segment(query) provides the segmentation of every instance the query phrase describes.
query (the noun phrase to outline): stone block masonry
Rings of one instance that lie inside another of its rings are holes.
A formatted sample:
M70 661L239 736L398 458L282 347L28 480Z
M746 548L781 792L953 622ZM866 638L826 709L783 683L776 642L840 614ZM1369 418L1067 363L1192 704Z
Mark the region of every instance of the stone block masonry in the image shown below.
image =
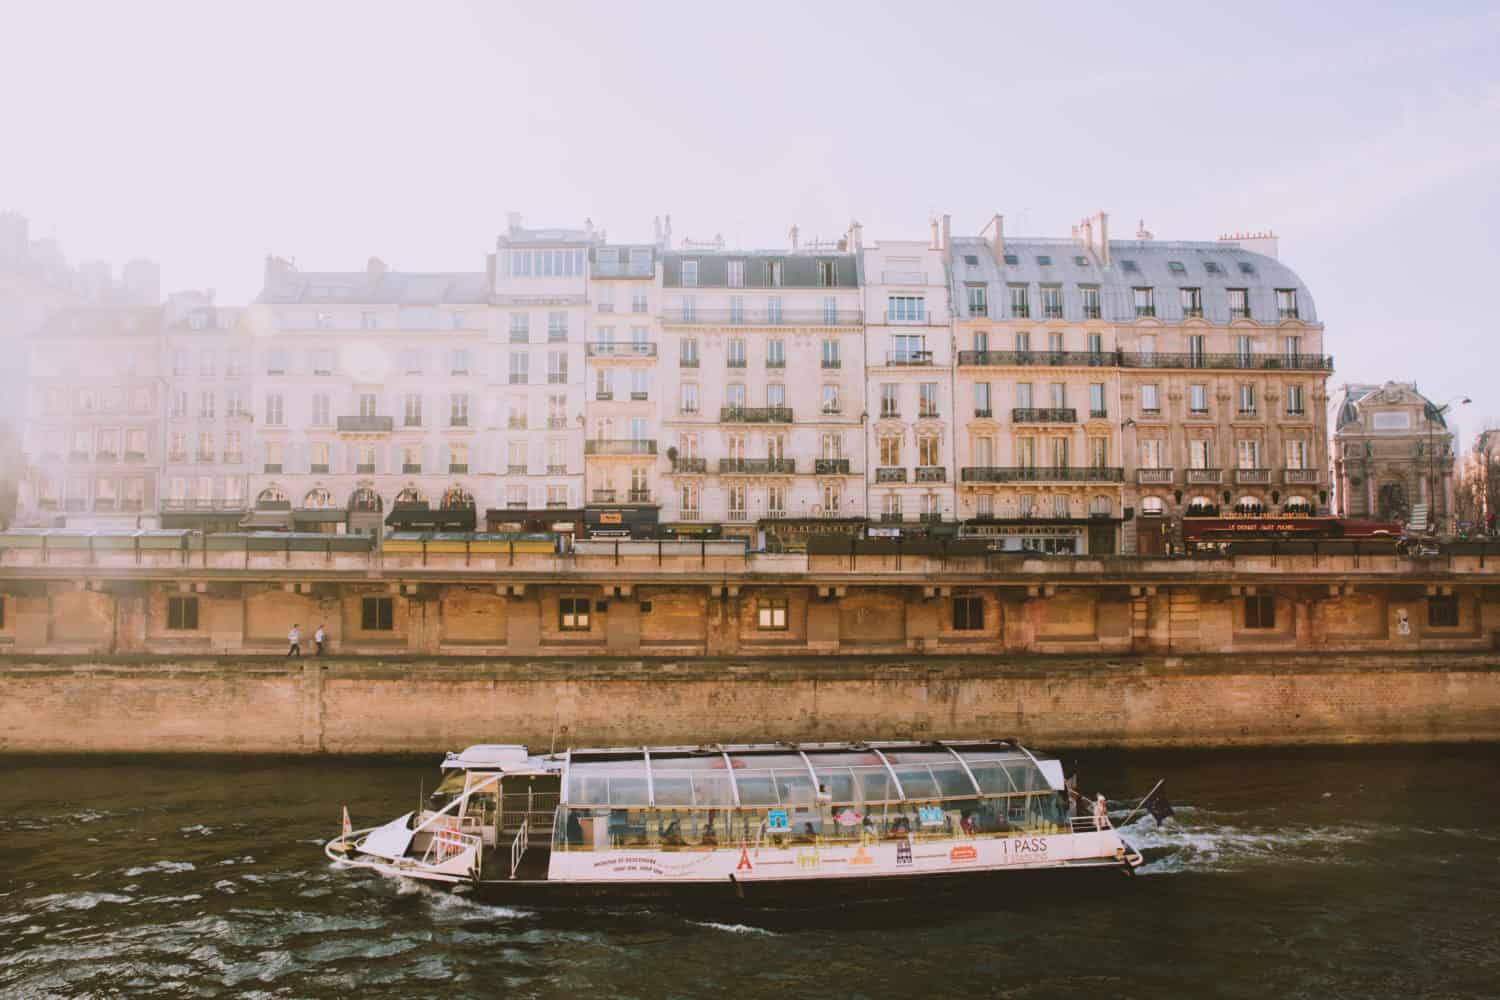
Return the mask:
M1253 746L1347 743L1488 741L1500 739L1500 657L1490 653L1288 653L1284 655L904 657L639 659L627 658L423 658L280 661L267 658L13 658L0 664L0 753L436 753L479 742L519 742L538 747L882 738L926 739L1011 736L1042 746Z

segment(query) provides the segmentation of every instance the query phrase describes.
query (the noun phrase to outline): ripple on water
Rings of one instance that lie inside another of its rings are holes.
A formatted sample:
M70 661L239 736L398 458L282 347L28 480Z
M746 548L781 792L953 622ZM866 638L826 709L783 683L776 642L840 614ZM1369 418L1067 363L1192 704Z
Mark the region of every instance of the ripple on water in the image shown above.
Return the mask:
M168 860L161 860L148 865L126 869L123 874L130 878L151 873L178 873L196 871L196 866L190 862L180 862Z

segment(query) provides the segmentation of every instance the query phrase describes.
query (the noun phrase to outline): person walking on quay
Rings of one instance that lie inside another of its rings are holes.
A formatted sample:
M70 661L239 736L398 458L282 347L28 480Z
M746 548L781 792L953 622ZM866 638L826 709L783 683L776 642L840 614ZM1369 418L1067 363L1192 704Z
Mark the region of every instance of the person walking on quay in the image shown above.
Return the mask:
M289 648L287 659L295 656L301 658L300 643L300 632L298 624L294 623L288 634Z
M325 633L324 625L320 624L315 631L313 638L315 645L315 654L320 657L324 655Z

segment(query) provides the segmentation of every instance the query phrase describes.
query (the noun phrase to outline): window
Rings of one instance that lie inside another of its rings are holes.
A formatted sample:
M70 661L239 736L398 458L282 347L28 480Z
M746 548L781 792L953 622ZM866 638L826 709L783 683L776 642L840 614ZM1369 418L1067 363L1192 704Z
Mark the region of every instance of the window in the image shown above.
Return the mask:
M170 415L174 418L184 418L187 416L188 404L188 396L186 390L174 390L171 398Z
M895 418L900 416L898 389L898 385L891 383L883 383L881 387L881 402L880 417L885 418Z
M730 487L728 493L728 519L734 521L748 520L747 499L747 487L738 483ZM744 456L742 447L735 456L740 458Z
M362 601L362 613L361 628L365 631L388 631L393 630L393 615L394 599L390 597L364 597Z
M312 414L311 423L315 426L329 426L332 422L331 415L330 396L325 393L315 393L312 398Z
M459 349L451 352L450 361L450 375L470 375L472 361L470 351Z
M566 351L551 351L548 355L548 384L566 384L568 380L568 361Z
M726 356L727 360L727 367L734 368L746 368L746 359L745 340L741 338L730 338L727 342Z
M1058 286L1042 286L1041 291L1043 314L1043 318L1063 318L1063 306L1062 289Z
M1015 404L1017 408L1024 409L1029 409L1033 408L1033 385L1029 382L1016 383L1016 399Z
M782 485L770 485L767 490L767 509L770 517L786 517L786 487Z
M361 329L372 330L377 328L378 324L377 316L374 312L366 311L361 313Z
M403 426L414 427L422 427L422 398L420 394L411 393L404 396L403 405Z
M729 407L736 410L743 409L746 405L746 386L741 383L730 383L726 388L726 402Z
M889 296L887 317L889 322L922 322L925 317L925 298L920 296Z
M768 278L770 287L781 287L783 284L783 276L784 266L782 261L778 260L767 260L768 274Z
M1155 316L1154 301L1154 289L1150 287L1136 287L1132 288L1135 317L1150 317Z
M172 630L198 630L198 597L168 597L168 604L167 629Z
M925 335L908 335L898 334L891 337L892 350L889 357L889 364L922 364L930 362L931 357L926 348Z
M1209 469L1210 455L1210 441L1206 439L1195 439L1189 441L1189 466L1193 469Z
M1237 468L1243 470L1256 470L1260 468L1259 462L1260 454L1258 440L1242 439L1237 441Z
M287 370L287 351L278 349L269 351L267 355L267 365L266 374L271 375L284 375Z
M1274 596L1270 594L1255 594L1244 597L1244 628L1249 629L1275 629L1275 605Z
M952 598L953 623L953 630L982 630L984 626L984 599L978 595L961 595Z
M1141 441L1141 467L1145 469L1159 469L1163 467L1164 442L1159 439L1146 439Z
M821 390L821 413L826 414L837 414L841 412L839 388L838 384L824 384Z
M985 418L992 417L992 398L990 382L974 383L974 398L975 416Z
M469 395L461 393L450 395L450 418L449 425L455 427L465 427L469 425Z
M1206 384L1190 384L1189 389L1189 409L1192 414L1204 414L1208 412L1206 389Z
M314 473L329 473L330 447L327 442L314 442L309 445L309 472ZM238 445L238 439L232 435L230 440L237 451ZM229 457L226 453L226 461Z
M823 300L823 323L826 325L833 325L839 322L838 315L838 303L836 298L831 296L825 296Z
M647 293L643 290L638 290L632 293L632 313L643 314L648 311L648 304Z
M681 263L681 285L684 287L694 287L698 285L699 269L699 262L696 260L683 260Z
M1103 469L1108 467L1108 439L1103 437L1090 437L1088 441L1089 449L1089 459L1090 467L1094 469Z
M202 391L200 395L199 417L203 419L213 419L215 415L215 393L211 391Z
M766 348L766 367L784 368L786 364L785 342L780 339L772 339L767 341Z
M1298 367L1302 346L1302 338L1298 336L1287 336L1282 339L1284 356L1289 367Z
M780 409L785 407L786 403L785 385L781 383L772 383L767 386L767 406L774 409Z
M1088 333L1086 338L1087 350L1090 354L1100 355L1103 351L1102 342L1102 335L1098 333Z
M1290 416L1300 416L1305 414L1303 387L1299 386L1289 386L1286 390L1286 413Z
M462 442L453 442L449 447L449 472L453 474L467 473L469 460L468 445Z
M886 436L880 438L878 443L879 463L882 467L897 467L901 465L901 438L894 436Z
M936 467L942 464L940 453L940 439L932 436L926 436L918 439L918 465L925 467Z
M986 286L982 284L971 284L966 286L967 301L969 316L987 316L987 293Z
M265 423L269 426L280 426L284 424L284 402L282 394L269 394L266 398L266 416Z
M1011 317L1016 318L1026 318L1030 317L1029 298L1029 288L1025 285L1009 285L1008 289Z
M359 394L359 415L362 417L373 417L377 415L378 404L376 394L370 393Z
M787 613L788 609L788 601L784 598L762 598L757 603L757 617L759 629L785 631L788 627Z
M833 287L837 285L837 274L835 261L830 260L819 260L818 265L819 287Z
M744 287L745 260L740 259L732 259L727 262L727 287L738 288ZM684 262L684 285L689 284L686 277L688 263L693 263L696 272L696 262Z
M1285 450L1286 468L1290 470L1301 470L1306 468L1306 442L1299 439L1289 439L1284 444Z
M644 401L649 399L649 371L644 369L637 369L630 372L631 399L637 401Z
M1050 399L1052 409L1063 409L1067 407L1066 388L1065 383L1059 382L1054 382L1049 384Z
M993 517L993 505L994 497L990 494L980 494L976 499L976 516L980 518L989 518Z
M529 354L525 352L512 352L509 357L509 384L527 384L529 380Z
M1201 288L1195 287L1184 287L1180 289L1182 310L1185 317L1202 317L1202 301Z
M1459 619L1459 608L1457 595L1432 595L1427 599L1428 625L1435 627L1456 627L1460 624Z
M934 418L939 416L938 389L938 384L933 382L924 382L919 385L919 416L923 418Z
M1238 387L1239 401L1239 414L1244 415L1252 415L1256 412L1255 384L1242 384Z
M1059 331L1053 331L1048 333L1048 348L1049 352L1060 354L1064 351L1064 334Z
M523 313L512 313L509 317L509 340L513 343L526 343L529 339L529 314Z
M769 297L767 300L767 322L773 324L780 324L783 320L783 301L781 297Z
M679 344L679 367L694 368L699 367L698 341L694 338L684 338Z
M821 364L823 368L841 368L840 340L828 338L822 341L822 347Z
M548 342L565 342L568 338L569 329L568 314L562 311L553 311L548 313Z
M1231 319L1249 318L1248 289L1242 288L1227 289Z
M1082 286L1080 289L1082 297L1084 319L1101 319L1100 292L1098 286Z
M1141 393L1141 408L1144 413L1155 414L1160 412L1159 388L1157 384L1144 384L1140 387Z

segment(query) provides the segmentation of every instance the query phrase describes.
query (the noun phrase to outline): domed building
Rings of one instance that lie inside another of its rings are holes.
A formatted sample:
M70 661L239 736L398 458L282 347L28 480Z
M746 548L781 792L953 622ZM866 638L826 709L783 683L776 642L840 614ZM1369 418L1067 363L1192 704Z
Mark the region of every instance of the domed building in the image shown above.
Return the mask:
M1444 418L1452 404L1436 405L1420 392L1415 383L1389 381L1381 385L1345 384L1336 403L1333 460L1336 513L1351 518L1399 519L1419 528L1451 531L1453 503L1454 436Z

